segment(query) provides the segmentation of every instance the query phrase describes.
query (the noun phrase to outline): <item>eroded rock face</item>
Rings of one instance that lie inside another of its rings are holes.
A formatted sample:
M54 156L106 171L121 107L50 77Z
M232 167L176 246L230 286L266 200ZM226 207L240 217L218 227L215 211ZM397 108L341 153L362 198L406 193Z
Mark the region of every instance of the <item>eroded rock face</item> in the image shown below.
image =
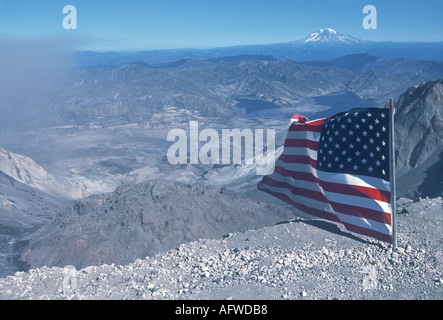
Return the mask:
M396 136L395 140L396 148L396 166L398 174L398 186L399 194L412 197L417 195L426 196L439 196L443 190L443 88L443 80L437 80L428 82L412 88L402 94L396 104L395 129Z
M112 193L94 196L74 202L71 206L59 212L51 222L33 234L27 247L23 250L22 259L32 267L73 265L78 268L106 263L124 264L160 252L174 248L183 243L204 238L219 238L231 232L239 232L272 225L281 221L294 218L292 210L270 204L260 203L238 195L225 189L219 190L199 184L180 184L158 180L135 185L126 185L119 187Z

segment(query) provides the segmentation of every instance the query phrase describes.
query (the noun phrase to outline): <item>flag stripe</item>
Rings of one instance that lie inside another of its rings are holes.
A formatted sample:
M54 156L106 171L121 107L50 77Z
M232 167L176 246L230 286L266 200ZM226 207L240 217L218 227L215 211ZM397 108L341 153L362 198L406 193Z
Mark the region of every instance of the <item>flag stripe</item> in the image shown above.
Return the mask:
M315 150L310 149L305 147L285 147L283 151L283 154L288 155L295 155L308 156L313 159L316 160L317 160L317 156L318 152Z
M390 219L387 219L385 212L381 211L383 207L382 205L378 207L368 199L361 198L359 199L355 199L354 202L350 202L351 199L345 199L349 196L328 192L321 192L321 190L315 190L313 186L305 185L303 187L299 187L287 182L282 182L274 180L275 176L273 178L267 177L262 178L263 183L270 186L282 189L286 188L296 197L302 196L309 199L324 202L334 210L346 214L361 217L363 218L368 217L372 220L384 223L391 223ZM380 204L387 205L386 203L380 202ZM365 207L361 205L367 205L371 207ZM359 203L358 207L355 203Z
M318 141L314 141L305 139L287 139L285 142L284 146L287 147L306 147L312 150L318 150Z
M386 197L390 192L390 186L386 181L379 179L375 179L371 177L367 177L347 174L339 174L341 175L315 170L316 166L303 165L311 163L308 159L299 158L299 161L292 163L289 161L293 158L286 158L287 156L281 157L276 161L275 167L285 172L296 179L301 179L304 177L299 177L300 173L311 173L316 180L311 180L317 182L321 181L324 182L328 182L336 184L350 185L370 188L380 190ZM336 179L334 183L334 178Z
M337 184L320 180L320 179L309 173L299 172L295 174L289 171L284 170L284 168L280 167L275 167L275 174L272 176L274 180L282 181L283 177L286 178L297 179L299 184L306 182L310 182L314 185L318 185L322 187L325 191L336 192L337 189L341 193L361 197L365 197L371 199L384 202L390 204L390 193L386 191L380 190L374 188L362 186L345 184Z
M286 139L290 140L295 139L305 139L318 142L320 138L320 132L306 131L288 131Z
M370 236L383 241L389 242L391 241L390 230L389 226L380 224L376 225L375 221L370 224L369 219L366 219L369 222L364 222L364 219L356 218L363 221L363 223L359 223L357 219L350 223L349 220L342 216L340 219L336 212L330 212L314 206L310 202L309 206L303 204L301 198L295 198L291 196L290 191L284 188L282 189L276 188L260 183L259 185L259 189L268 193L292 205L301 211L314 216L343 224L349 231L353 231L361 234ZM371 226L371 230L367 228ZM341 220L345 218L345 221ZM379 226L376 228L373 226Z

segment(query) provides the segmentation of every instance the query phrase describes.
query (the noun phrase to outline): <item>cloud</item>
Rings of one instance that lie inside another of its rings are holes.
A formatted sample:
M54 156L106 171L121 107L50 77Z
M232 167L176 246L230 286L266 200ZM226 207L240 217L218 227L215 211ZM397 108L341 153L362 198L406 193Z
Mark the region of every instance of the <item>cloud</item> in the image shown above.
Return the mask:
M0 109L2 116L0 120L0 124L5 125L10 121L37 115L40 108L48 96L48 93L66 83L69 79L72 72L73 62L71 53L69 55L70 47L62 38L44 38L24 40L17 40L2 38L0 42Z

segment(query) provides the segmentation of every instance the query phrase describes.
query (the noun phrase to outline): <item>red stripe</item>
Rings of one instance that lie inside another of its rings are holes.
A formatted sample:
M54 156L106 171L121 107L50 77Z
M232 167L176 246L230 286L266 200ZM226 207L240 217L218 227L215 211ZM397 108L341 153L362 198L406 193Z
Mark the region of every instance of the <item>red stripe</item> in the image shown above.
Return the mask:
M305 213L329 220L337 222L341 222L340 221L336 215L330 212L324 211L309 207L299 203L295 202L290 198L287 195L279 193L266 189L262 189L259 183L258 188L258 189L268 193L292 205Z
M260 188L260 183L258 189L272 195L281 200L292 205L301 211L314 216L335 222L338 222L345 226L346 229L352 232L372 237L376 239L390 243L392 243L392 236L387 234L382 233L369 229L364 228L340 221L337 216L329 212L323 211L306 206L295 202L286 195L269 190Z
M282 154L280 158L277 160L282 161L288 163L308 164L310 164L315 170L317 167L317 160L315 160L309 157L310 156L290 155Z
M346 184L335 183L322 181L316 177L311 173L293 171L287 170L280 166L276 166L274 172L278 173L278 174L300 180L317 183L325 190L327 191L362 197L390 203L391 196L389 191L381 190L374 188L369 187ZM306 163L301 161L295 163ZM314 168L316 168L316 162Z
M379 211L362 207L348 205L331 201L320 191L316 191L308 189L296 187L286 182L280 182L274 180L268 176L263 178L262 183L275 187L288 189L292 194L304 196L304 197L315 200L330 204L335 211L345 214L361 218L368 219L382 223L390 225L391 223L390 215L382 211Z
M322 125L323 121L315 123L306 123L302 124L295 122L292 123L289 128L289 131L302 131L321 132L322 130Z
M319 145L318 141L314 141L306 139L286 139L284 146L287 147L306 147L312 150L318 151L318 145Z
M392 235L390 235L378 232L374 230L369 229L357 226L347 223L341 222L346 228L347 230L374 238L383 241L390 243L392 243Z

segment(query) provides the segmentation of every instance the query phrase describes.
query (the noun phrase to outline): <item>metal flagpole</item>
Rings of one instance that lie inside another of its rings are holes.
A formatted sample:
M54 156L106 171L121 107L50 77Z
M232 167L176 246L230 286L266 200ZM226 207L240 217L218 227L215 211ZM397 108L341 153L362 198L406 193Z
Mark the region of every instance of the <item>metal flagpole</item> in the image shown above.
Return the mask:
M395 111L393 98L390 98L390 131L389 144L390 148L389 152L390 162L390 176L391 198L391 211L392 209L391 221L392 239L393 251L396 251L397 244L396 233L396 186L395 163L395 159L394 136L394 117Z

